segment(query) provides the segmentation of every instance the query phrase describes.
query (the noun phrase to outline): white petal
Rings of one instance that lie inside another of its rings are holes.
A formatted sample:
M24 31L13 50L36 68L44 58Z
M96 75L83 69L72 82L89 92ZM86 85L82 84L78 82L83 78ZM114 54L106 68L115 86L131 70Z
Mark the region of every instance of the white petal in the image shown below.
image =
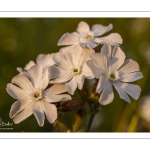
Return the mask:
M34 67L35 63L34 61L30 61L25 65L24 69L20 67L17 67L17 71L20 72L22 72L24 70L29 70L33 65Z
M51 92L46 91L46 93L44 93L45 100L48 102L53 103L63 101L67 101L72 99L70 95L66 94L63 94L57 95Z
M83 48L78 45L74 47L73 48L71 52L72 57L74 66L78 66L80 64L81 58L83 52Z
M40 83L42 78L43 69L41 65L37 64L38 65L35 65L28 70L29 76L32 83L35 88L39 88Z
M14 99L21 100L30 100L30 95L29 97L28 93L25 92L25 91L18 87L10 83L8 85L7 83L7 88L6 89L9 95L13 97Z
M105 55L107 59L107 64L109 69L109 64L111 64L111 61L112 57L111 59L112 55L112 49L110 45L108 45L104 44L101 49L101 54Z
M123 88L121 86L121 82L117 81L118 82L114 82L113 84L115 88L119 94L120 98L128 102L129 103L131 103L129 96L125 93Z
M71 73L67 73L65 74L64 74L54 80L51 80L50 82L51 84L60 83L65 83L70 80L73 76Z
M77 79L75 75L69 82L65 83L66 89L67 87L68 93L70 93L72 95L73 95L77 87Z
M82 69L82 75L84 75L87 79L91 79L94 78L94 73L93 75L92 71L87 64L85 64ZM99 73L97 70L96 73L98 72ZM92 64L92 66L93 66L93 65Z
M57 66L51 66L48 68L49 74L49 79L51 79L56 78L60 76L60 72Z
M44 115L42 103L41 101L37 101L37 103L36 101L33 109L33 113L39 125L39 126L43 126L44 124L45 116Z
M92 41L91 41L87 43L88 46L86 47L90 48L94 48L98 46L98 44L97 44Z
M13 118L19 111L20 110L21 112L22 108L21 111L20 108L21 106L21 105L20 101L16 101L16 102L12 104L9 115L11 119L12 118Z
M37 58L36 59L37 64L41 64L44 69L45 67L54 65L55 63L52 58L54 54L39 54Z
M9 115L11 119L12 118L18 113L28 106L32 101L30 100L25 100L23 101L17 101L14 103L13 104L11 107Z
M86 34L88 33L83 33L83 35L80 35L79 41L80 43L81 48L82 47L86 47L86 46L90 40L86 38Z
M73 62L72 58L73 60L71 53L69 53L65 51L61 50L63 51L60 51L61 56L68 65L69 63L69 66L73 66Z
M100 104L105 105L106 105L112 102L114 98L114 93L113 92L112 85L109 81L107 85L106 84L103 90L99 100Z
M118 47L115 47L113 51L112 52L112 56L111 63L109 65L112 71L114 71L118 70L119 67L123 64L125 59L125 55L123 51Z
M72 49L76 46L80 46L79 45L80 44L75 45L63 47L58 51L60 52L62 51L68 53L69 52L70 53Z
M112 33L107 36L98 38L94 38L93 41L96 43L101 44L105 44L113 46L119 46L119 44L122 44L122 40L121 36L117 33Z
M57 118L57 111L56 106L45 101L42 101L42 103L43 109L47 118L50 123L53 123Z
M46 101L51 102L55 102L62 101L71 100L71 96L67 94L62 94L61 93L67 92L67 90L64 84L56 84L54 85L45 91L43 92L45 93L43 93L46 99ZM56 94L60 94L62 95L56 95Z
M78 24L77 31L81 34L87 32L91 31L90 30L89 26L86 22L82 21Z
M29 79L30 79L30 75L29 75L28 71L23 71L18 74L21 75L25 76Z
M73 34L67 33L63 35L60 39L57 44L58 46L63 45L74 45L78 44L79 40L78 36L76 36L76 34L71 33Z
M81 89L83 88L85 77L84 75L78 75L77 77L77 81L78 89L82 90Z
M118 47L114 47L114 49L112 50L110 45L104 45L101 50L101 54L105 55L107 58L107 59L109 70L115 71L118 70L119 67L123 64L125 59L125 55L123 51Z
M138 71L140 70L139 66L137 62L132 60L133 59L127 59L123 64L118 70L119 70L119 73L129 73L133 72Z
M25 92L30 93L33 91L33 87L31 83L27 77L22 75L18 75L14 77L11 82L17 85L25 91Z
M65 101L72 100L72 97L68 94L63 94L59 95L63 97L62 98L61 101Z
M99 36L105 33L110 31L113 27L113 25L111 24L107 25L109 26L105 26L98 24L96 24L92 26L91 31L95 33L94 34L95 36Z
M24 68L24 70L29 70L33 65L34 67L35 63L34 61L29 61Z
M71 66L70 62L69 65L64 55L67 54L68 54L68 53L64 51L59 51L61 52L55 53L55 56L54 54L53 59L57 66L61 67L62 68L66 69L70 68L70 64Z
M43 71L43 73L39 86L40 89L43 90L48 86L49 82L49 76L48 67L46 67Z
M80 58L80 65L83 66L84 66L84 65L89 58L90 60L90 57L89 56L94 53L96 52L92 49L83 48L82 52L82 56Z
M50 87L50 88L45 91L50 92L54 94L58 94L62 93L67 92L67 90L65 84L56 84Z
M105 87L108 83L109 82L108 79L104 78L106 77L100 76L96 90L97 93L100 93Z
M123 90L133 98L136 100L139 98L141 92L141 88L137 85L125 83L123 83L119 82L122 84L120 85Z
M25 109L15 116L13 120L15 124L17 124L23 121L31 115L32 115L33 108L34 106L34 102L33 102L29 104L28 107L25 108Z
M107 58L103 55L99 53L93 53L95 54L91 54L90 57L96 66L101 69L106 70L107 68Z
M102 74L103 70L101 72L101 69L96 66L92 60L89 60L86 62L89 67L96 78L99 79L100 75ZM82 73L84 74L87 76L88 74L88 72L86 72L86 75L85 72Z
M133 98L136 100L139 98L141 92L141 88L139 86L132 84L125 83L118 81L117 84L118 84L117 87L115 83L114 83L117 88L119 88L119 90L122 90L128 94Z
M19 67L17 67L17 71L20 72L24 71L23 70L23 68Z
M104 44L101 49L101 54L105 55L107 57L111 58L112 50L110 45Z
M137 80L143 78L143 76L141 72L132 72L134 73L125 74L121 75L121 78L119 80L126 82L132 82Z

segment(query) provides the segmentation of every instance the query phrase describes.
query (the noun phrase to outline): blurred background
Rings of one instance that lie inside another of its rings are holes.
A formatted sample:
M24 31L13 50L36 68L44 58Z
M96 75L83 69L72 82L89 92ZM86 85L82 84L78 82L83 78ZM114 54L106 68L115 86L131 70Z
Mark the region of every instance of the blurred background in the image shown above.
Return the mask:
M58 41L63 34L67 32L71 32L75 31L79 22L84 21L88 23L90 27L94 24L101 24L106 26L110 23L112 23L114 28L108 33L106 35L117 32L121 35L123 39L123 44L119 47L124 51L126 55L126 59L130 58L137 61L143 74L144 78L134 83L136 83L141 87L142 91L140 98L137 100L131 99L131 104L128 103L120 99L118 93L114 90L115 94L115 98L113 102L106 106L101 106L101 111L97 113L92 124L90 132L150 132L150 63L150 18L0 18L0 88L0 123L4 122L7 123L13 123L13 120L9 116L10 107L16 101L12 97L7 94L6 89L6 85L11 82L11 80L14 76L18 74L16 67L24 67L26 63L30 60L35 60L38 54L42 53L44 54L56 52L61 48L56 45ZM0 130L0 132L50 132L54 131L52 126L46 119L43 127L39 127L37 121L33 115L24 121L17 125L13 124L13 130ZM63 119L68 125L71 124L72 119L67 119ZM85 127L89 117L88 115L84 122ZM67 112L66 115L71 118L72 114Z

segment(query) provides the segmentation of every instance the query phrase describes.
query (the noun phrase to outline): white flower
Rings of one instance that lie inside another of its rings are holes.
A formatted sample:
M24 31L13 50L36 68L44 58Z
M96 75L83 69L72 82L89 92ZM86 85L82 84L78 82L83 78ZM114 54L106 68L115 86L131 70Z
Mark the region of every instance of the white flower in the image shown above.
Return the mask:
M11 118L13 118L14 122L17 124L24 120L28 117L33 114L36 118L39 125L39 126L43 126L44 125L45 115L50 123L53 123L57 118L57 110L55 105L50 103L54 103L56 102L69 100L71 99L70 95L66 94L60 94L67 91L64 85L62 84L54 85L50 88L46 89L49 83L48 70L47 68L43 69L41 65L37 64L32 67L26 72L26 76L22 75L18 75L16 76L12 79L12 83L7 84L7 88L6 89L9 94L10 95L17 100L11 107L10 114L9 114Z
M77 87L79 88L77 89L82 89L84 82L85 78L91 79L94 77L91 71L87 65L86 64L87 59L88 59L90 54L95 52L93 51L95 50L91 49L87 50L86 48L82 48L78 46L75 46L73 49L68 52L63 50L53 56L53 59L57 66L52 66L50 67L50 71L52 74L52 78L57 78L52 81L49 82L52 83L65 83L65 85L69 93L73 95Z
M117 45L122 44L122 40L121 36L117 33L113 33L107 36L103 37L98 37L106 33L112 29L113 28L112 24L107 25L109 26L105 26L98 24L96 24L92 26L91 31L89 25L85 22L83 22L83 21L79 23L77 28L77 32L69 33L64 34L60 39L58 42L58 46L63 45L74 45L72 46L79 44L81 47L94 48L99 44L109 44L113 46L119 46Z
M139 86L133 84L129 84L125 82L132 82L137 80L143 77L142 73L140 72L139 71L139 66L136 62L131 59L127 59L124 63L125 58L125 54L119 47L115 47L112 51L111 46L107 45L104 45L101 50L101 53L97 53L93 54L90 55L91 60L86 61L88 66L89 66L92 71L94 75L99 81L96 90L97 93L103 92L102 93L100 97L99 102L104 105L111 103L113 101L114 97L112 86L113 85L118 92L120 96L120 98L126 100L124 101L130 102L130 99L127 94L128 94L132 97L137 100L139 97L141 90Z
M37 63L37 64L41 64L43 67L44 68L48 66L51 66L55 64L52 58L54 54L39 54L36 59L36 63L33 61L32 60L28 62L24 68L18 67L17 66L17 71L20 72L25 71L23 70L27 71L28 70Z

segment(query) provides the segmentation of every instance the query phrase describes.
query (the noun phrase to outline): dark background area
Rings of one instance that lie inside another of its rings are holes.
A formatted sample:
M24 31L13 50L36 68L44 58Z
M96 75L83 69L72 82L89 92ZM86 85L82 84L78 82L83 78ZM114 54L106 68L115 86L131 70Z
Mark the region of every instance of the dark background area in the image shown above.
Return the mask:
M11 80L14 76L18 74L16 67L24 67L26 63L30 60L35 60L38 54L42 53L44 54L51 53L59 51L60 47L57 46L57 42L63 34L67 32L71 32L75 31L79 22L84 21L88 23L90 27L95 24L101 24L106 26L112 22L114 28L108 33L119 33L123 39L123 44L119 47L124 51L126 55L126 59L130 58L137 61L143 74L144 78L136 82L141 88L142 92L139 100L133 100L131 97L131 104L130 104L119 98L118 93L114 90L115 94L115 98L113 102L106 106L101 106L101 111L95 116L94 121L92 125L91 132L150 132L150 111L147 110L150 109L150 103L148 107L148 103L150 101L150 97L142 98L150 94L150 76L149 78L150 70L150 18L0 18L0 86L0 121L12 123L13 121L9 116L10 107L16 101L12 97L7 94L6 89L6 85L11 82ZM33 115L24 121L17 125L13 124L13 128L12 132L49 132L53 131L52 126L46 119L43 127L39 127L37 121ZM72 116L71 113L67 113L68 119ZM7 132L7 130L0 130L0 132ZM141 115L144 107L144 116ZM86 118L84 123L86 126ZM145 109L145 102L147 107Z

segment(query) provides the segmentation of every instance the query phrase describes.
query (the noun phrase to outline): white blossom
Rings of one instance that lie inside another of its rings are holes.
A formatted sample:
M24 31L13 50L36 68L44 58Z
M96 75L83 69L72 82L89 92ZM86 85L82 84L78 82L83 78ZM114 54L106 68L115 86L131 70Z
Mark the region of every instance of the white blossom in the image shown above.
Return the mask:
M139 86L133 84L125 83L128 82L132 82L137 80L143 77L142 73L138 71L140 70L139 66L136 62L131 59L127 59L125 62L125 55L123 51L118 47L114 47L112 50L110 45L104 45L101 50L101 53L97 53L93 54L90 55L91 60L86 61L88 66L89 66L92 71L94 75L99 81L96 90L97 94L98 93L102 92L100 98L99 97L99 102L104 105L108 104L112 102L114 98L114 95L112 85L113 85L118 92L120 96L120 98L126 100L124 101L130 102L130 99L128 95L137 100L139 97L141 90Z
M39 125L39 126L43 126L44 125L45 115L50 123L53 123L57 118L57 110L56 106L52 103L69 100L71 100L71 99L70 95L66 94L60 94L67 91L64 84L53 85L53 86L47 89L46 89L49 83L49 81L48 68L43 69L42 65L37 64L37 65L32 66L27 72L26 70L26 76L22 74L23 75L18 75L13 78L11 83L7 84L7 88L6 89L9 95L13 97L13 98L18 100L11 106L10 114L9 114L11 118L15 118L12 120L17 124L21 122L33 114L36 118Z
M99 37L108 32L113 28L112 24L107 25L109 26L104 26L100 24L96 24L92 26L91 31L89 25L85 22L81 21L78 25L77 30L77 32L69 33L64 34L60 39L58 42L58 46L63 45L72 46L76 45L80 45L82 47L90 48L94 48L99 44L109 44L113 46L119 46L117 45L122 44L122 40L121 36L117 33L112 33L107 36L101 37Z
M24 68L18 67L17 66L17 71L20 72L24 71L25 70L26 71L30 69L30 68L36 64L41 64L43 68L48 67L46 66L51 66L55 64L52 58L52 56L55 54L39 54L36 59L36 63L33 61L32 60L27 63Z
M91 79L94 77L93 74L89 68L86 64L86 62L89 58L89 56L90 54L96 52L92 49L87 50L86 48L82 48L77 45L78 46L73 47L70 51L63 51L63 50L57 53L53 56L53 59L57 66L51 66L50 69L51 74L52 72L52 77L50 78L57 78L52 81L49 82L52 83L65 83L65 85L69 93L73 95L76 89L76 88L81 89L82 89L84 82L85 78Z

